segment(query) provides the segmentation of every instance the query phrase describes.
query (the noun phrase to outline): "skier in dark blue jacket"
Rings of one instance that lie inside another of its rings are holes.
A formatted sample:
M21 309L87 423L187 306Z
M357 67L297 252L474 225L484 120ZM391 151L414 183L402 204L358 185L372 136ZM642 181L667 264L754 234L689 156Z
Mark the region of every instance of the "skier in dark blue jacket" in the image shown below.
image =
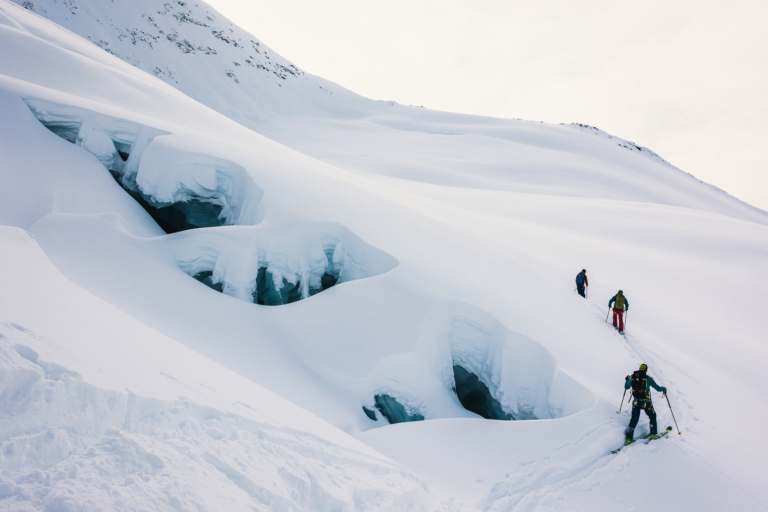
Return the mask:
M586 298L585 289L588 285L588 280L586 274L587 271L584 269L576 276L575 280L577 287L578 292L581 296Z
M625 390L632 389L633 404L630 422L625 432L626 436L625 444L630 444L634 441L633 436L635 428L639 420L641 410L644 410L649 418L650 426L650 439L658 439L656 416L651 399L650 390L651 387L665 394L668 389L657 385L653 378L647 375L647 364L641 364L638 371L635 371L632 376L627 376L625 382Z

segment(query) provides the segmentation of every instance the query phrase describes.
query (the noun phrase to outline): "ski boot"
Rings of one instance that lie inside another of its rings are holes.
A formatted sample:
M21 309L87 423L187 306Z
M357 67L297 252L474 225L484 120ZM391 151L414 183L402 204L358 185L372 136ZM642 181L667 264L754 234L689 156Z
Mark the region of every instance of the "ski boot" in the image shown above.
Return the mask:
M634 442L634 438L633 433L634 435L634 428L628 427L625 431L625 446L628 445L632 444Z

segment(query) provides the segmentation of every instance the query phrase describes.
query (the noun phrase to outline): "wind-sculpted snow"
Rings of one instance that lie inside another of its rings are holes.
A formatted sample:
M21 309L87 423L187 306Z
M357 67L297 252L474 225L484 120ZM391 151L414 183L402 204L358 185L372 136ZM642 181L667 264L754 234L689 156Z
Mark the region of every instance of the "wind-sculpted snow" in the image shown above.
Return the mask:
M435 510L421 479L392 463L347 449L305 432L257 422L183 399L168 401L136 396L132 393L101 389L87 383L76 373L53 363L40 360L36 352L22 343L37 335L16 324L0 324L0 451L0 508L11 510L245 510L272 511Z
M159 209L170 206L183 210L185 224L166 223L168 233L196 227L209 227L217 225L252 225L258 222L260 200L264 194L242 166L224 159L196 152L185 143L169 138L159 138L148 146L142 156L141 163L134 176L126 172L121 178L124 183L135 183L142 195ZM212 207L220 213L206 215L206 210L194 204Z
M387 396L412 416L429 419L478 415L490 419L516 420L561 418L593 406L596 399L588 390L558 369L556 360L546 349L534 341L506 328L492 316L467 304L456 301L447 301L433 311L425 321L417 351L391 356L379 362L374 370L363 406L369 410L373 409L374 397ZM402 415L385 415L391 423L402 421Z
M134 176L137 172L142 153L155 137L169 133L123 119L119 119L79 107L55 103L50 101L28 98L25 102L37 119L52 132L66 140L82 147L93 155L109 170L116 173Z
M197 152L173 138L164 137L168 132L78 107L34 99L27 99L26 103L40 122L55 134L83 148L97 158L129 194L134 197L167 233L202 227L257 223L258 208L263 192L254 182L243 167L231 161Z
M398 262L389 255L367 244L344 227L337 224L325 223L283 230L242 229L208 230L178 235L172 243L178 264L181 270L212 288L239 299L266 305L281 305L307 298L335 285L382 274L396 267Z

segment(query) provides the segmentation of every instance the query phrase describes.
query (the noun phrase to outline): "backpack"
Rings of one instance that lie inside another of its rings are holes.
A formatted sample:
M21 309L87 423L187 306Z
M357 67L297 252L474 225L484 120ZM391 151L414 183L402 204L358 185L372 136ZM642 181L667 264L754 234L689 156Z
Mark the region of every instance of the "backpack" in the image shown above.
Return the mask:
M647 387L647 379L646 372L638 370L632 374L632 384L631 382L632 396L636 399L645 400L649 398L646 391Z
M585 273L579 273L576 277L576 283L579 284L583 284L585 275L583 274Z
M617 295L615 301L614 308L616 309L623 310L625 305L625 297L622 295Z

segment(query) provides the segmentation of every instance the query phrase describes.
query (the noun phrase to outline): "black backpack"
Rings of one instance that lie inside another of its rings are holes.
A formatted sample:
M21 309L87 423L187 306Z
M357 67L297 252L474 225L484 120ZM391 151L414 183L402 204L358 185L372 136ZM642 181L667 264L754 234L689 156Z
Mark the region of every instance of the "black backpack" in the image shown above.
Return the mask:
M644 400L649 398L646 391L647 387L647 377L645 371L637 370L632 375L632 384L631 382L632 395L634 398Z

